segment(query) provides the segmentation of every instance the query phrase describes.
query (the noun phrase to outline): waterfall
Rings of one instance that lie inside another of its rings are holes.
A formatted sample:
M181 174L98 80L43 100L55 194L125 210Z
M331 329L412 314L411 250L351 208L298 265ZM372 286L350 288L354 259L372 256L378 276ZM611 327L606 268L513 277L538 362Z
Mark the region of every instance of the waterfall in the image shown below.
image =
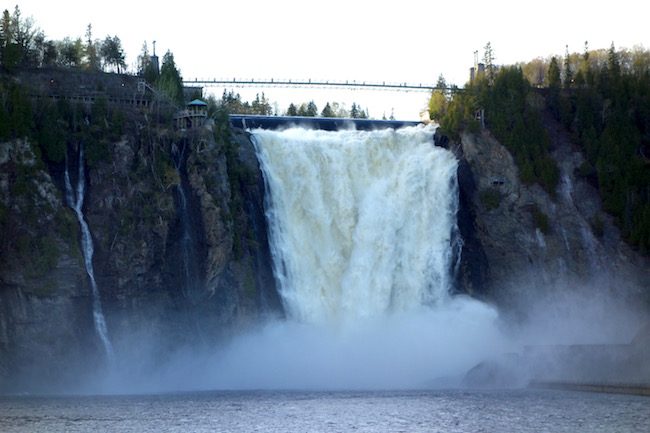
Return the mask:
M66 157L66 161L64 177L66 202L68 206L74 210L81 229L81 244L85 267L91 286L94 326L105 350L109 365L114 365L114 354L112 345L108 335L108 330L103 312L99 290L94 276L93 259L94 250L92 238L87 222L85 220L82 208L85 196L86 181L85 180L83 144L79 144L79 150L77 180L76 190L73 190Z
M457 203L456 159L451 152L434 146L432 140L433 129L426 127L411 127L397 130L360 131L346 130L335 132L294 128L281 131L253 130L253 139L267 186L267 215L274 269L283 303L290 318L304 322L353 321L358 318L370 318L439 304L446 300L452 284Z
M185 163L187 146L184 142L179 147L175 145L172 150L173 161L178 175L179 183L175 186L178 199L178 214L180 226L180 256L182 275L181 282L181 291L184 297L193 300L200 291L199 288L200 274L197 255L195 250L197 245L194 235L193 225L191 220L188 196L187 176L183 169Z
M181 240L181 258L183 273L183 284L182 291L185 297L189 297L190 293L192 293L191 286L193 282L192 273L190 269L190 264L194 261L189 257L192 253L192 245L188 220L187 200L183 186L179 183L176 187L179 198L181 229L182 233Z

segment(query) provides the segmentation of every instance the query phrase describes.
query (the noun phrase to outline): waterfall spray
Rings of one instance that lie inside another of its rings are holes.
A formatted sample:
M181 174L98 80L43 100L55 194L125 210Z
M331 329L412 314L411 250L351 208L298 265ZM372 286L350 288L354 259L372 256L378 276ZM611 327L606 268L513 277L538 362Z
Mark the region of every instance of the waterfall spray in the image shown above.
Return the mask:
M502 351L504 344L495 325L497 314L492 307L463 296L450 296L461 242L456 221L458 201L457 160L451 152L432 145L433 127L414 127L395 130L365 131L323 131L292 128L282 131L252 130L252 137L266 184L266 211L274 272L288 320L273 322L237 338L209 364L210 376L198 385L227 389L249 388L310 389L385 389L429 387L440 378L452 378L447 384L457 381L459 376L491 353Z
M467 297L450 295L461 240L457 233L456 215L458 203L457 160L451 152L432 145L433 127L417 127L394 130L370 131L318 131L293 128L281 131L253 130L251 135L264 178L267 222L274 274L287 317L267 319L235 336L225 345L203 350L179 350L166 364L157 385L169 389L388 389L429 387L441 377L446 385L457 383L467 370L493 353L503 353L504 343L496 327L497 310ZM175 149L175 159L183 149Z

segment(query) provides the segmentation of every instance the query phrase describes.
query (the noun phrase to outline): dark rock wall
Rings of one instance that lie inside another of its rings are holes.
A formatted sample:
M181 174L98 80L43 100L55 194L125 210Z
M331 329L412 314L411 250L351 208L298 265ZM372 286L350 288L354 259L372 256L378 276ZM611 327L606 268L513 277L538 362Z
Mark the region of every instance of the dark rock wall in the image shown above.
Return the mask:
M251 142L243 137L215 137L210 127L182 133L144 122L110 146L108 157L86 168L88 184L84 212L94 240L94 266L110 336L118 358L142 345L150 348L147 357L163 359L179 347L201 344L211 345L235 330L257 321L260 316L282 314L273 279L263 211L264 185ZM34 143L18 141L0 144L0 219L2 238L0 261L0 391L50 391L59 386L71 389L85 376L101 369L105 363L93 325L90 289L79 249L79 227L72 212L64 205L62 167L48 167L40 161ZM199 276L190 294L185 293L178 277L181 264L178 252L179 210L176 186L182 181L190 199L190 223L196 239ZM171 158L173 146L186 145L188 151L180 176ZM70 143L68 151L73 160L77 154L76 143ZM232 177L232 172L247 172L247 176Z
M476 248L469 248L468 267L481 270L477 276L470 271L460 276L471 281L474 276L481 282L485 294L504 308L518 309L532 297L589 286L593 291L604 290L617 297L643 297L650 293L649 265L648 259L634 252L622 240L610 217L602 211L598 191L576 173L584 159L581 153L572 147L560 126L556 125L551 134L552 155L560 166L561 182L554 197L537 185L525 185L520 182L517 167L510 153L485 130L478 134L463 133L461 137L462 156L459 179L462 206L470 205L474 224L466 224L475 235L469 238ZM463 191L473 190L471 178L475 179L475 191L470 200L462 201ZM472 257L472 249L485 252ZM458 223L464 225L462 211Z

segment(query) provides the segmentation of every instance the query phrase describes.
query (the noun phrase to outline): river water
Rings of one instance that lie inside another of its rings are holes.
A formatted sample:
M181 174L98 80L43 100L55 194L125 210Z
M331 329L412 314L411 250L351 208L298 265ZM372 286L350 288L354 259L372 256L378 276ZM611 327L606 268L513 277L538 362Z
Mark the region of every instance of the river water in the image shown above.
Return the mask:
M650 425L650 398L637 396L523 389L506 391L466 391L462 390L385 392L280 392L276 391L212 392L134 396L51 397L0 397L0 431L5 433L22 432L152 432L447 432L591 432L647 432Z

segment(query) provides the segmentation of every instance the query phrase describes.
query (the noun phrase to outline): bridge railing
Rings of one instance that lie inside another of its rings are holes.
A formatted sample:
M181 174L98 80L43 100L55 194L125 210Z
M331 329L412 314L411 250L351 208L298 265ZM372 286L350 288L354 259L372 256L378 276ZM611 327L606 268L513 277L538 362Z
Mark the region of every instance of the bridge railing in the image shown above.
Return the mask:
M299 79L253 78L248 79L234 78L214 78L202 79L196 78L192 80L183 80L184 86L216 86L249 87L298 87L343 88L362 88L370 90L399 91L411 92L415 91L428 92L435 90L441 90L447 92L454 92L460 89L447 87L442 88L432 84L427 83L389 82L346 80Z

